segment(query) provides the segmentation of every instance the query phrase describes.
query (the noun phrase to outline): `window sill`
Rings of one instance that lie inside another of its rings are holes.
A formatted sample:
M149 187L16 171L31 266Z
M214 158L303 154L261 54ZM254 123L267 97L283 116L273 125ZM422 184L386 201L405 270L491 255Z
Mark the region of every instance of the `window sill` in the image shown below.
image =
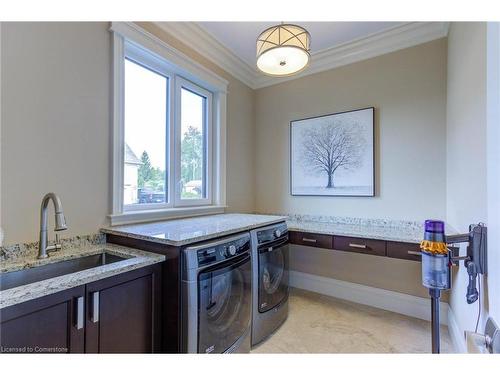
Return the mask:
M184 207L164 209L141 211L130 211L119 214L107 215L110 219L110 225L112 226L145 222L152 221L166 220L178 218L183 218L195 216L199 216L213 214L219 214L224 213L227 206L199 206L197 207Z

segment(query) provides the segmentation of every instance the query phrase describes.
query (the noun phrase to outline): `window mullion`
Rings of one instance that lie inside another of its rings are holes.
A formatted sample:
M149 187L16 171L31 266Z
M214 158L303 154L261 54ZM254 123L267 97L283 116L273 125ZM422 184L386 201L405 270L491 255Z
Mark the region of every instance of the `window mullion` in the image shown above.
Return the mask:
M165 181L167 188L167 202L166 207L174 207L173 180L173 141L174 137L173 135L174 121L173 116L174 112L173 108L173 100L174 96L173 92L175 83L175 76L170 74L169 80L167 100L166 107L167 105L167 128L166 135L167 133L166 146L166 167L167 165L166 181Z
M175 102L175 159L174 161L175 165L175 206L181 206L181 195L182 191L181 184L181 175L182 171L181 164L181 154L182 124L181 107L182 103L181 99L182 85L182 78L176 75Z

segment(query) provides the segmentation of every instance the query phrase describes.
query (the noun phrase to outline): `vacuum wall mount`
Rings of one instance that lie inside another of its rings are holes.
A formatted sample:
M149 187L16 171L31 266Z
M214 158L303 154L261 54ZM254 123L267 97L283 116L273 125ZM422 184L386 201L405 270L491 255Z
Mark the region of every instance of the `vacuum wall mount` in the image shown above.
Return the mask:
M477 286L477 274L487 274L487 228L483 223L471 224L467 233L445 236L444 229L444 222L435 220L425 220L425 226L424 239L421 244L422 256L422 284L428 288L431 297L432 343L432 353L440 353L440 332L439 303L442 290L447 290L451 288L451 265L459 266L459 261L463 261L469 275L466 296L467 303L471 304L477 301L479 297ZM460 256L460 248L454 245L467 242L467 255Z

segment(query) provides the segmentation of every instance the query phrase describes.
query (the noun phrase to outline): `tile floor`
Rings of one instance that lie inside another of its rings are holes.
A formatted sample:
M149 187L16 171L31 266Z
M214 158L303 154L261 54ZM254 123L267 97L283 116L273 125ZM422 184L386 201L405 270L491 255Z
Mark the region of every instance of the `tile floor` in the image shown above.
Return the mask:
M379 309L293 288L290 297L290 308L288 320L270 337L264 342L253 349L251 353L430 353L431 349L430 338L430 322ZM454 352L446 325L441 327L441 352L446 353Z

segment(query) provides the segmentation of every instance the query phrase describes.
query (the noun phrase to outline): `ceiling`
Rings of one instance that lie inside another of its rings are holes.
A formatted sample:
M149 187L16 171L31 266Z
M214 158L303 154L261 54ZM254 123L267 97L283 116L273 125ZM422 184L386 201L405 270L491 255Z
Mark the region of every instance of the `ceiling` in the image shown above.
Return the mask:
M308 29L311 35L311 60L309 66L298 74L286 77L268 77L256 68L256 40L259 34L268 27L276 25L276 22L156 22L158 26L178 39L204 57L217 65L228 73L253 89L261 88L371 58L447 36L449 23L443 22L294 22Z
M307 29L311 35L311 54L352 41L402 24L395 22L289 22L297 24ZM210 34L222 44L230 50L246 63L252 66L256 65L256 40L259 34L267 28L280 23L281 22L200 22L197 24Z

